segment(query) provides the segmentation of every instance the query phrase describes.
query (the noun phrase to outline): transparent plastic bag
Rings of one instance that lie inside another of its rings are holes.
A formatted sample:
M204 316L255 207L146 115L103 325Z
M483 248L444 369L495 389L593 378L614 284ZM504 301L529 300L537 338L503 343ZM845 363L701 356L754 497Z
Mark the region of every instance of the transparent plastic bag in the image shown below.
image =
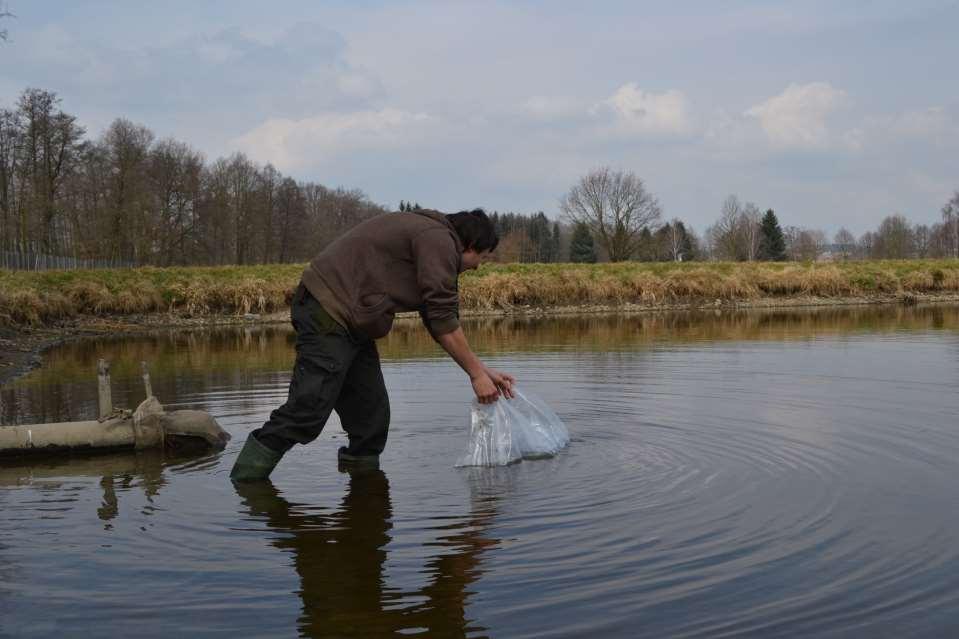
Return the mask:
M528 393L524 393L513 387L514 398L509 400L502 398L491 404L482 405L473 400L470 417L470 434L467 453L457 462L456 466L502 466L527 458L550 457L569 444L569 433L562 421L542 400Z

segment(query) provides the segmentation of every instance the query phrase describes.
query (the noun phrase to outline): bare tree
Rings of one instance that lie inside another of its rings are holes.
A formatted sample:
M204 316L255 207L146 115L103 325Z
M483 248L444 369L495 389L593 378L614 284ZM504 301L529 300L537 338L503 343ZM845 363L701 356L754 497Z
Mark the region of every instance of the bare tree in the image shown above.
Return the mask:
M231 212L230 181L230 161L226 158L218 158L204 173L203 198L199 218L199 238L204 256L204 262L210 264L222 264L229 263L233 256L233 218Z
M227 178L228 212L233 235L234 264L245 264L253 262L254 235L250 233L250 225L253 220L253 207L258 174L257 167L244 153L235 153L227 160Z
M119 258L137 263L147 263L155 250L155 227L152 220L145 213L149 210L147 173L149 156L155 135L146 127L122 118L114 120L103 135L100 143L105 149L109 163L110 177L110 204L108 214L111 223L109 232L114 241L111 257Z
M759 208L753 203L750 202L746 204L740 217L739 228L742 235L742 242L745 248L746 261L755 261L759 252L761 237L761 224L762 214Z
M707 238L715 258L723 260L739 260L743 251L738 230L743 208L737 196L729 195L723 203L719 220L707 230Z
M915 257L923 259L929 257L932 245L932 229L927 225L916 225L913 230L913 242Z
M857 245L857 251L861 259L868 259L873 257L875 246L875 233L867 230L860 238Z
M875 240L873 248L874 256L883 259L905 259L911 257L913 252L913 235L911 225L905 217L899 214L885 217L875 234Z
M855 239L851 232L843 226L837 232L834 238L834 242L838 248L839 254L842 260L847 260L850 258L855 247Z
M18 163L19 179L23 191L19 214L20 243L25 245L28 235L40 241L44 249L51 252L57 249L58 232L63 226L63 220L58 219L58 202L65 179L73 168L84 131L76 122L76 118L63 112L58 107L60 100L55 93L38 89L26 89L18 101L18 109L22 122L22 142L20 146L21 158Z
M310 248L304 244L307 222L306 201L303 192L292 178L285 178L280 184L277 190L277 222L278 230L277 237L279 252L279 262L284 263L292 260L295 256L304 254L304 250Z
M202 156L185 144L172 139L167 139L156 143L150 153L148 174L149 178L149 198L152 223L157 230L157 248L150 261L164 266L193 263L197 258L193 237L197 224L203 166Z
M376 215L386 212L386 209L375 204L359 189L328 188L318 184L308 183L301 187L304 194L307 215L312 231L309 243L311 254L320 251L337 237L351 227Z
M952 257L952 240L950 230L947 224L943 223L937 223L932 226L930 232L929 253L929 257L938 258Z
M496 250L496 260L500 262L523 262L525 257L528 255L531 245L529 236L526 230L521 228L508 231L502 238Z
M804 254L808 260L817 260L825 251L828 243L826 235L824 231L817 229L805 229L801 237L804 249Z
M758 258L762 236L761 223L762 215L758 206L748 201L744 206L734 194L724 199L719 220L706 231L719 259L735 261L752 261Z
M17 182L15 178L19 153L19 146L22 140L20 116L18 112L10 109L2 109L0 113L0 249L10 249L17 234L14 227Z
M826 234L820 230L807 229L794 226L789 226L784 229L784 235L786 242L786 249L789 259L795 261L814 261L824 252L826 243Z
M274 225L276 214L276 203L277 189L282 179L279 173L272 164L267 164L259 173L260 196L256 209L256 215L262 243L262 255L260 261L264 263L269 263L273 262L275 240Z
M800 236L802 232L802 228L792 225L788 225L783 228L783 234L786 248L787 260L794 261L801 259L797 256L798 247L800 242Z
M952 257L959 258L959 191L956 191L952 198L946 204L942 209L943 223L946 228L947 236L950 240Z
M6 9L5 3L0 2L0 19L15 17L13 14ZM8 32L5 28L0 30L0 41L6 41L8 38Z
M666 237L667 237L669 256L672 261L683 261L684 257L684 249L687 242L686 234L682 222L678 219L674 218L672 222L666 225L667 231Z
M111 169L106 149L102 145L85 142L78 152L76 169L70 173L67 183L64 188L65 194L63 201L64 215L70 228L71 238L71 245L64 248L76 258L106 258L111 255L112 241L106 213L109 209Z
M609 256L610 262L628 260L636 251L642 231L661 218L661 209L657 199L646 189L642 180L633 173L603 167L592 171L579 180L560 201L560 207L567 219L574 223L581 222L587 224Z

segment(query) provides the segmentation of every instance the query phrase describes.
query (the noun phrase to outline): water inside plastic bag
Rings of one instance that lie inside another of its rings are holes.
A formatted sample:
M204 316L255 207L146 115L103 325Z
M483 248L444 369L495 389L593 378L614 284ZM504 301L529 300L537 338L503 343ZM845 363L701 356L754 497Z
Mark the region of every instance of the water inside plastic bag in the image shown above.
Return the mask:
M569 433L562 421L542 400L529 393L525 393L513 387L514 399L501 398L492 404L480 404L474 400L471 407L469 443L467 453L457 461L457 466L500 466L519 461L524 458L548 457L554 455L569 443Z

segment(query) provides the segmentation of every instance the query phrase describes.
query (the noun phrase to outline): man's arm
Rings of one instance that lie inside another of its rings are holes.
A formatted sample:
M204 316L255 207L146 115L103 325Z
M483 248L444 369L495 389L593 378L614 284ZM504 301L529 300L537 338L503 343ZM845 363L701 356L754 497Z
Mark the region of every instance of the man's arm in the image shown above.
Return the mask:
M508 398L513 398L511 387L515 380L510 376L487 368L472 351L461 328L457 327L455 330L435 336L436 340L468 375L475 393L479 402L485 404L496 402L501 392Z
M462 258L456 251L455 241L445 229L433 229L419 234L413 240L413 251L416 260L417 278L423 301L420 316L431 335L469 376L478 400L482 403L490 403L496 401L501 393L508 398L513 398L512 385L515 381L511 376L485 367L472 351L460 326L458 318L459 295L457 285L458 271Z

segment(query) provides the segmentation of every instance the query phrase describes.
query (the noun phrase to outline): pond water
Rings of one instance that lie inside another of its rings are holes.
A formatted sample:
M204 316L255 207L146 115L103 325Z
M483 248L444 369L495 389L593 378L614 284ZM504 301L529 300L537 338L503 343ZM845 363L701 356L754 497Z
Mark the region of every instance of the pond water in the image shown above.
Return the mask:
M133 454L0 464L0 636L373 637L398 635L494 637L945 637L959 634L959 307L480 320L466 324L467 335L490 364L512 373L565 420L574 441L558 457L491 469L454 468L467 443L470 388L465 378L417 326L400 327L379 345L394 412L390 440L379 470L349 471L337 467L336 450L345 438L334 415L317 442L291 450L267 483L235 490L227 475L244 439L285 397L292 359L292 332L283 326L206 331L169 331L134 337L80 341L48 352L43 367L0 390L0 424L94 418L96 411L95 359L112 360L114 403L131 407L143 398L138 362L150 362L154 392L167 407L209 410L234 437L225 451L199 458Z

